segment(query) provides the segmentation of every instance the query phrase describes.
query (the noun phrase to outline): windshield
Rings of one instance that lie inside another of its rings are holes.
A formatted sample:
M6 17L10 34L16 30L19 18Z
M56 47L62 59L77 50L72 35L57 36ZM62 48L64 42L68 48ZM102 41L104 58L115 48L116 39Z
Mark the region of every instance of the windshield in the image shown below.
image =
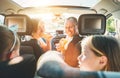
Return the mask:
M45 23L45 26L46 32L51 33L55 33L56 30L64 30L64 23L66 18L67 20L67 18L72 16L73 17L74 17L78 18L81 14L92 13L96 13L96 11L89 9L94 6L99 2L102 0L68 0L70 1L66 0L68 1L64 0L41 0L43 1L39 0L11 0L14 2L18 4L22 7L24 8L22 9L20 9L17 13L21 14L25 14L32 18L38 18L42 19Z
M91 7L95 5L100 1L102 0L11 0L13 1L20 5L20 6L25 7L31 7L42 6L55 5L62 5L75 6L80 6Z

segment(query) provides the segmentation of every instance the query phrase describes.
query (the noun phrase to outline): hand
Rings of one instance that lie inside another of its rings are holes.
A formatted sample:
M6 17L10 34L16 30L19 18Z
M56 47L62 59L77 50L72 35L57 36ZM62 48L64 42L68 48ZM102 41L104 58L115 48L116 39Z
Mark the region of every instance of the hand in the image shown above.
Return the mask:
M41 48L45 51L47 51L48 47L47 43L41 38L37 41L39 41L39 44Z
M56 44L56 47L57 51L64 52L65 51L65 47L64 47L67 42L67 39L63 38L58 42L60 43Z

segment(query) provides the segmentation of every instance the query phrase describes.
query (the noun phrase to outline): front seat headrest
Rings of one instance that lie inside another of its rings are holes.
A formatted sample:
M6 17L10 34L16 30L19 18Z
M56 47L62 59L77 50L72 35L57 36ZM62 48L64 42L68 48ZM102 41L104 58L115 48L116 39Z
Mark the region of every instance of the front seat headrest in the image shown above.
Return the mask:
M6 15L5 18L5 25L9 26L7 27L14 31L18 33L18 35L30 35L32 27L31 20L27 15L19 14L13 14L9 15Z
M84 15L80 15L78 19L78 30L80 35L91 35L100 34L104 34L105 33L106 25L106 17L104 15L100 14L82 14Z

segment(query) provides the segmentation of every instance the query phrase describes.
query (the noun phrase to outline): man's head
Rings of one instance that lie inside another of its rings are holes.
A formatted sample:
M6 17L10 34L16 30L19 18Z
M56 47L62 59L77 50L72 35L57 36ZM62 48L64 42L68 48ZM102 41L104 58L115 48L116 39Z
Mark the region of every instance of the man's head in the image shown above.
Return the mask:
M65 30L66 34L70 37L73 37L77 32L77 19L74 17L71 17L67 18L67 19L65 23Z

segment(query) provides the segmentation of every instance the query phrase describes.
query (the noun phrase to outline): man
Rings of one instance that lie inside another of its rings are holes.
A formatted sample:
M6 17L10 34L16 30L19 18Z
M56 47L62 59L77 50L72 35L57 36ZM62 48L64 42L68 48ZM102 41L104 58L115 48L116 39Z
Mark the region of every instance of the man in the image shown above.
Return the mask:
M57 45L57 50L61 52L62 52L62 53L64 57L65 62L69 65L73 67L78 67L78 62L77 58L79 54L80 56L80 52L77 50L77 46L76 46L79 41L82 40L82 37L79 36L77 26L77 19L74 17L70 17L66 20L65 25L65 31L67 35L66 38L61 39L58 46Z

